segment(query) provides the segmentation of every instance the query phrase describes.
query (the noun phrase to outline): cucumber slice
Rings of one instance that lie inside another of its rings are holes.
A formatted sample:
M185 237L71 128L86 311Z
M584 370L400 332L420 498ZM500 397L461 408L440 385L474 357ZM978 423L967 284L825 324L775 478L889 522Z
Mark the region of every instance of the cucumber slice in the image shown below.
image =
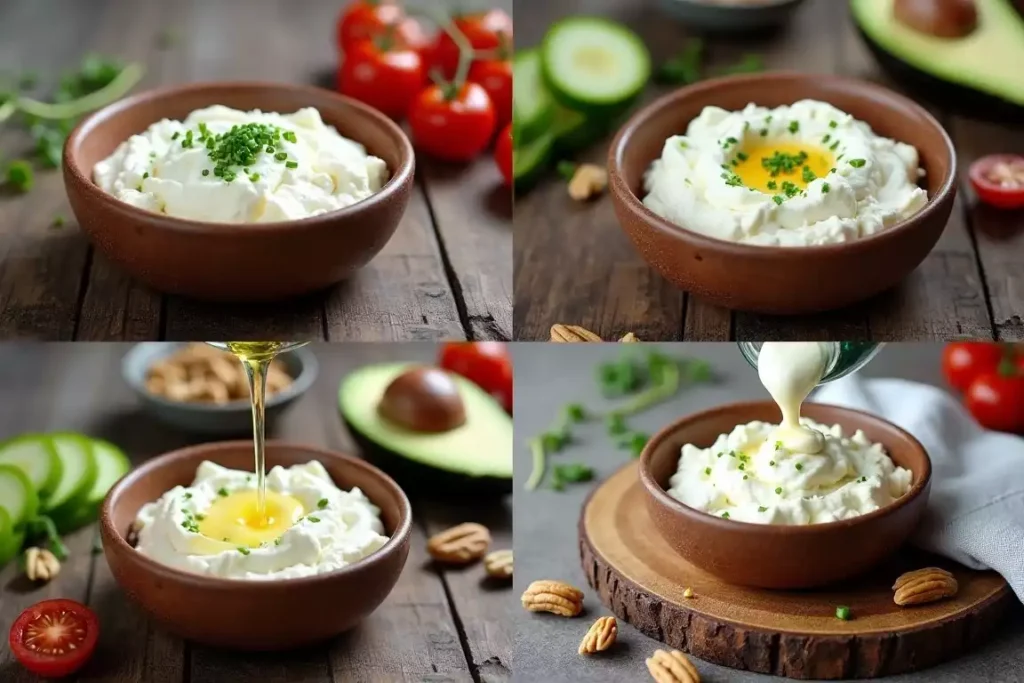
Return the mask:
M19 468L26 474L40 498L45 499L54 491L61 477L62 465L52 444L47 437L40 435L22 435L0 444L0 464L11 465Z
M556 151L561 155L567 156L586 148L599 140L607 134L609 127L606 117L587 116L578 111L558 106L556 112L552 128Z
M514 149L513 168L514 186L517 191L524 191L533 185L543 174L551 158L554 140L554 135L550 131L529 143Z
M634 32L624 25L600 17L579 16L564 19L551 26L544 38L541 49L541 63L545 80L556 99L566 106L586 112L614 109L627 105L642 92L651 75L651 57L642 40Z
M95 482L98 470L90 439L80 434L64 433L50 434L51 441L62 464L62 476L55 490L46 500L44 512L56 521L60 516L69 516L84 503Z
M9 465L0 465L0 508L7 513L11 526L15 528L19 527L35 516L39 505L38 497L32 484L26 475L20 468Z
M15 529L10 517L5 509L0 506L0 570L9 561L19 555L24 539L24 532L20 530Z
M104 440L90 439L94 458L97 466L97 476L83 503L69 514L57 516L56 522L61 532L65 533L94 522L98 515L99 508L108 491L120 478L130 470L130 463L126 455L114 445Z
M533 141L549 127L553 119L555 111L554 101L544 84L542 75L540 53L535 49L516 52L513 63L513 137L517 145L522 145Z

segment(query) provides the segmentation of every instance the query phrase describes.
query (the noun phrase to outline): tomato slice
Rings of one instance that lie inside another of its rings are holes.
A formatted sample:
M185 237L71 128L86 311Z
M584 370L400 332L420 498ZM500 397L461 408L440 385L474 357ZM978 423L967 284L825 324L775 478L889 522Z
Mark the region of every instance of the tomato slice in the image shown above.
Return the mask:
M449 342L443 346L439 356L439 365L444 369L462 376L468 379L496 398L508 412L512 412L513 390L513 376L511 360L505 344L500 342Z
M9 636L9 642L11 650L20 663L28 670L43 677L57 677L66 676L80 669L88 660L96 647L99 631L98 621L95 615L87 606L66 598L41 601L22 612L12 625Z
M1011 209L1024 207L1024 156L1010 154L989 155L976 161L970 166L968 174L974 189L981 201L999 208Z

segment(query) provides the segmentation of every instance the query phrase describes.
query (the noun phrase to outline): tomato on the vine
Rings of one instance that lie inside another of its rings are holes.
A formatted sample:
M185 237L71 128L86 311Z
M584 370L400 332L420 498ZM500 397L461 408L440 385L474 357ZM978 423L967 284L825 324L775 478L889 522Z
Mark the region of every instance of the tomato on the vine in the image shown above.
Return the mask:
M89 659L97 644L99 628L97 617L88 607L72 600L62 599L41 601L22 612L13 623L9 635L10 648L16 659L28 670L43 677L60 677L69 675L80 669Z
M338 47L346 52L357 42L373 38L382 34L389 26L398 26L405 16L403 8L393 0L357 0L348 5L338 20L337 29L337 41Z
M1001 370L980 375L969 386L965 395L965 403L969 411L981 425L989 429L1015 433L1024 433L1024 376L1016 364L1009 363Z
M399 119L404 117L426 81L426 74L421 56L415 50L394 44L386 38L379 37L375 39L360 41L352 45L344 58L338 74L338 87L340 92L375 107L392 118Z
M496 140L494 155L495 161L502 175L505 185L511 187L513 183L513 149L512 128L511 124L507 124L499 133Z
M440 159L451 161L469 161L476 157L486 148L492 137L495 127L495 113L490 98L482 86L470 81L458 86L454 84L432 85L422 91L412 104L408 116L414 144L421 150Z
M453 21L455 27L465 35L469 43L476 52L504 49L510 51L513 37L513 20L507 13L499 9L492 9L488 11L456 16ZM441 31L436 40L432 50L432 66L439 68L446 78L451 78L455 73L459 64L460 48L446 31Z
M512 364L506 345L500 342L450 342L443 345L439 357L440 367L465 377L496 398L508 412L512 413L513 393L513 379Z
M951 342L944 347L942 361L942 371L948 383L953 387L961 391L966 391L974 379L980 375L993 372L998 368L1004 356L1004 346L994 342Z
M496 60L475 61L470 68L468 79L480 85L486 90L494 105L496 117L496 124L499 129L511 121L512 115L513 80L512 65L508 59Z
M971 164L968 172L969 178L976 193L981 201L999 208L1011 209L1024 207L1024 156L1009 154L998 154L984 157Z

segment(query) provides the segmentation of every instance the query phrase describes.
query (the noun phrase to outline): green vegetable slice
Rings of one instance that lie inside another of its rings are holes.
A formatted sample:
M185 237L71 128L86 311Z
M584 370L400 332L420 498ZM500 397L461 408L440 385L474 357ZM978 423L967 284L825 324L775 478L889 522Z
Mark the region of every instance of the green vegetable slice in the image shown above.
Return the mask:
M0 444L0 465L10 465L18 468L25 473L40 498L45 500L55 489L61 477L62 466L55 449L49 439L43 435L21 435Z
M8 513L4 508L0 507L0 568L19 554L24 538L24 532L19 530L15 530L14 526Z
M527 144L543 133L552 123L555 113L555 104L543 81L539 50L532 49L518 52L513 59L513 137L517 145Z
M111 487L125 474L130 470L130 463L126 455L118 448L109 442L97 439L91 439L92 452L97 466L97 473L95 481L86 496L83 503L68 514L58 515L56 520L61 531L65 533L94 522L97 518L100 505Z
M45 502L44 512L52 517L58 517L71 514L84 503L96 480L98 470L90 439L80 434L60 433L50 435L51 442L55 448L62 465L61 479L53 492Z
M8 515L11 528L18 528L36 515L39 503L37 495L31 482L22 470L11 465L0 465L0 507Z
M626 26L603 18L580 16L565 19L553 25L545 36L541 50L541 60L545 81L557 100L571 108L583 110L614 108L629 102L643 90L651 75L651 57L642 40Z
M515 188L520 191L527 189L540 178L546 168L551 156L554 140L553 135L549 132L532 142L514 149L513 168L513 173Z

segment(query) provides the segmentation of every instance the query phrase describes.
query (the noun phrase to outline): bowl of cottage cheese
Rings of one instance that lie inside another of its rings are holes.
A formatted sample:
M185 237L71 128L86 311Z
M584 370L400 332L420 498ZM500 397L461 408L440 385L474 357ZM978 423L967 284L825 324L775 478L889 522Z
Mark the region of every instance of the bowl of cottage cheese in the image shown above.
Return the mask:
M955 196L955 151L941 125L916 103L876 85L844 77L786 73L771 73L713 79L676 91L641 110L620 130L609 152L611 187L618 220L646 260L673 283L727 307L769 313L812 313L848 305L895 285L924 259L945 227Z
M407 136L387 116L363 104L329 91L291 84L226 82L178 86L147 92L119 101L87 117L69 136L64 151L65 186L77 220L99 249L134 276L161 291L217 301L269 301L299 295L337 283L368 262L390 239L407 206L414 174L414 154Z
M267 472L263 515L259 515L251 440L203 444L153 458L114 485L100 510L103 548L115 579L144 609L180 636L213 645L250 650L283 649L326 640L354 626L376 608L396 584L408 554L412 512L404 493L385 473L356 458L327 450L272 441L266 444Z
M925 511L930 487L931 466L926 451L912 435L877 416L836 406L808 403L801 407L800 428L814 434L813 447L803 437L790 440L780 437L780 408L772 401L729 404L678 420L653 437L641 456L640 469L646 500L657 530L682 557L728 582L768 588L806 588L831 583L855 576L875 566L907 540Z

